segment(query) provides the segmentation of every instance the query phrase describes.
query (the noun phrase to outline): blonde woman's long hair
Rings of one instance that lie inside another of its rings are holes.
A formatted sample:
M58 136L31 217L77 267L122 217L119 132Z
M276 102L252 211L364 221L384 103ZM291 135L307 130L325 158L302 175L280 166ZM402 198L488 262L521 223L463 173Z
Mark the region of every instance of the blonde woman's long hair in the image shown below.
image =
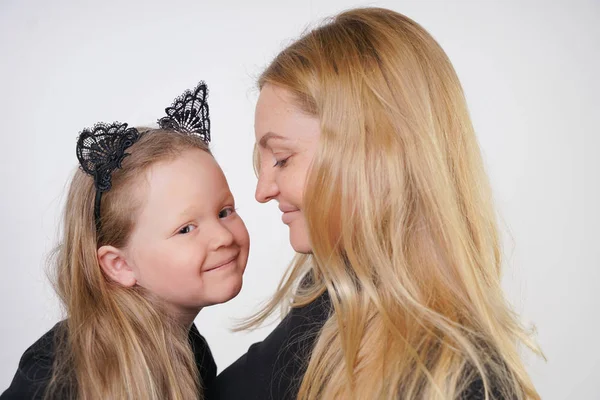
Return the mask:
M483 388L487 398L540 399L518 353L521 344L542 355L509 307L501 288L501 247L491 192L459 79L440 45L419 25L403 15L386 9L370 8L343 12L326 24L311 31L282 51L259 78L259 88L269 83L291 91L301 109L320 119L321 137L305 186L304 212L312 245L312 255L298 255L267 306L244 325L251 328L261 323L281 305L305 306L326 290L330 295L333 310L318 336L298 392L298 399L457 399L466 394L473 382ZM298 283L309 270L314 278L308 286Z
M46 398L111 399L184 400L201 398L201 384L192 349L188 340L188 329L175 322L167 313L161 301L139 286L129 288L123 287L107 278L100 267L97 257L97 249L105 244L121 248L127 244L146 191L144 178L149 167L158 162L172 160L184 151L192 149L209 150L199 138L158 129L140 130L142 137L126 151L130 154L112 174L112 188L102 195L100 228L97 233L94 218L94 200L96 191L92 177L78 169L71 182L65 208L62 241L55 254L54 284L68 319L60 326L55 338L56 350L52 380L46 392Z

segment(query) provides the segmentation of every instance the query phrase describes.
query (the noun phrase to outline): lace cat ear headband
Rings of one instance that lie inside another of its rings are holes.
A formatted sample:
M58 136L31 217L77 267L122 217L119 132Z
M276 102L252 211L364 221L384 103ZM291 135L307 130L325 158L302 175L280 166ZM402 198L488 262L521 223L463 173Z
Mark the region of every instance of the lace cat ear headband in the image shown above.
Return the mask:
M94 209L94 216L97 230L100 225L100 206L102 193L111 189L111 175L114 170L121 167L122 160L130 154L124 151L134 144L141 136L137 129L125 123L113 122L112 124L98 123L91 128L84 129L79 135L76 148L76 153L82 170L93 177L96 190ZM193 91L187 90L180 96L176 98L171 106L165 109L166 116L157 121L160 128L174 131L184 134L197 136L208 145L210 141L210 126L209 109L207 101L208 87L202 80Z

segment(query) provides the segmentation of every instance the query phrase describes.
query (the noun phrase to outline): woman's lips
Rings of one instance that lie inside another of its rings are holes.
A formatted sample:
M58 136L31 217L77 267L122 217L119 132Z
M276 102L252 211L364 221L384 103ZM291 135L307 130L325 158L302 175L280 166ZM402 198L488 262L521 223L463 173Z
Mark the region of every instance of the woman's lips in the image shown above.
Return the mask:
M292 211L287 211L283 212L282 216L282 220L284 224L289 224L296 216L299 212L299 210L296 210Z

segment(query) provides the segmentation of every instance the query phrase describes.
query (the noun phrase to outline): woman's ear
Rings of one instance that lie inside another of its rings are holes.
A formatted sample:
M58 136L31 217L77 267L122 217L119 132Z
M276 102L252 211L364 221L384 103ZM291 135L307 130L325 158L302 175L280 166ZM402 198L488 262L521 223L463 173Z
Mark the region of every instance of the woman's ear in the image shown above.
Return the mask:
M127 261L122 251L113 246L106 245L100 247L97 251L97 255L100 266L108 278L115 282L120 284L125 287L131 287L135 285L137 281L133 270Z

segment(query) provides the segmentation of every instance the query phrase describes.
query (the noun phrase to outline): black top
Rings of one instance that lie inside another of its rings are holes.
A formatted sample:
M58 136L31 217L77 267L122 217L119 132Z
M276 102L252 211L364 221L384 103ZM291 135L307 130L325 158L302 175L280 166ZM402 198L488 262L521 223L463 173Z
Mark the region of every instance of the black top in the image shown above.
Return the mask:
M30 347L25 352L21 358L17 371L8 389L0 395L0 400L17 400L42 399L46 388L52 375L52 366L54 359L54 340L57 329L63 322L59 322ZM206 341L193 323L189 333L189 337L202 381L202 386L206 388L205 395L207 399L212 397L211 391L216 377L216 365L209 347Z
M216 383L214 390L215 399L222 400L282 400L295 399L297 394L319 331L328 318L331 309L329 297L326 292L310 304L301 308L294 308L290 312L264 341L254 344L249 348L248 352L217 376ZM473 382L461 396L461 400L485 400L483 383L480 379ZM504 398L493 388L493 399L500 400Z
M254 344L249 348L248 352L218 375L215 389L216 399L223 400L273 400L294 399L297 394L319 331L329 317L331 305L326 291L309 305L299 308L293 308L277 327L270 334L264 341Z

